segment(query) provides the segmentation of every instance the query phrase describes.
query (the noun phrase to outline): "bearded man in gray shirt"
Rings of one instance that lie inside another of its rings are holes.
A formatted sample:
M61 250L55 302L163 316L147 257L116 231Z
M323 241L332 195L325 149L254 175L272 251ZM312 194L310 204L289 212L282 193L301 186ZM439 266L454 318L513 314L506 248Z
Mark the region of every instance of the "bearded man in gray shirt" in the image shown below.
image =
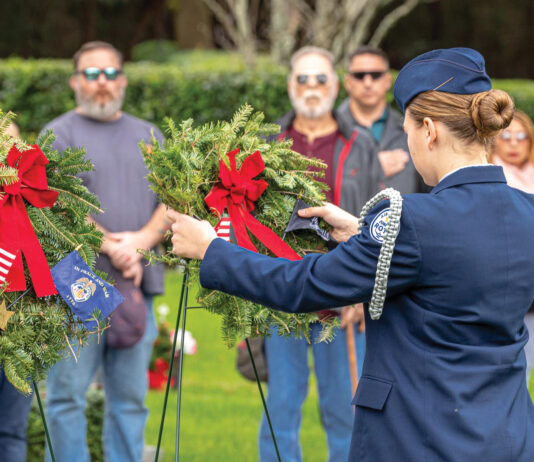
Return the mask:
M61 152L68 147L83 147L96 170L81 175L84 183L99 199L104 212L93 217L96 225L105 235L96 267L117 277L133 281L133 286L140 286L148 309L147 325L144 334L134 346L117 349L106 344L106 332L103 340L91 339L88 346L82 349L76 361L72 358L62 360L50 370L47 386L47 414L52 445L57 462L90 462L86 439L85 406L85 393L96 370L101 366L106 397L106 410L104 422L104 449L107 462L139 462L142 458L144 429L148 412L144 404L147 389L146 375L156 330L152 308L153 296L163 292L163 267L146 266L136 249L153 249L160 241L165 227L164 206L159 204L146 179L148 172L138 145L141 140L150 144L152 133L161 143L163 138L156 126L120 111L128 81L122 70L122 54L106 42L88 42L74 56L74 74L69 81L77 101L77 108L53 120L44 128L53 130L56 136L54 147Z

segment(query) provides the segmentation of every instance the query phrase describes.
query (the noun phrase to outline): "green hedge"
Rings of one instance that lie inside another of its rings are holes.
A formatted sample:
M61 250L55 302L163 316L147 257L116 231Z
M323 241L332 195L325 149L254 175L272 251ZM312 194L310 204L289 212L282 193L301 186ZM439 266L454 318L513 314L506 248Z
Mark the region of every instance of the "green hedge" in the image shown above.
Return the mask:
M223 66L195 65L190 59L191 67L183 59L181 63L162 64L143 62L126 64L125 69L129 82L125 107L126 111L161 126L165 117L181 120L193 117L197 123L229 118L239 106L246 102L264 112L268 121L273 121L290 108L286 90L286 70L274 66L264 65L254 72L245 71L243 66L233 57L229 55L227 69ZM23 133L33 137L48 121L73 108L75 104L68 82L72 69L71 61L57 60L30 60L9 59L0 61L0 108L19 114L17 121ZM508 91L515 99L518 106L534 118L534 85L532 81L522 80L495 80L494 86ZM346 97L342 89L340 98Z
M143 119L149 120L161 126L165 117L181 120L193 117L197 123L230 118L237 108L246 102L263 111L268 120L275 120L290 107L286 92L286 75L279 69L274 69L270 72L260 71L254 73L213 70L193 73L185 72L182 67L174 64L141 63L127 63L124 68L129 81L124 110ZM4 110L10 110L18 114L17 122L23 133L32 135L40 131L47 122L74 107L75 103L68 81L73 69L70 61L50 60L29 60L9 59L0 61L0 107Z

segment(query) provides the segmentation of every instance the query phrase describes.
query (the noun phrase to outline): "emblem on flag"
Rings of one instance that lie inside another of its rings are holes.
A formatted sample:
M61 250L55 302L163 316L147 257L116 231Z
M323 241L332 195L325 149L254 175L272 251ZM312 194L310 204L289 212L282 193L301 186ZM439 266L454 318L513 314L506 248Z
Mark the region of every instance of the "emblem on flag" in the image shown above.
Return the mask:
M95 283L91 282L86 276L75 281L71 286L71 292L73 297L76 302L84 302L88 300L95 293L96 287Z
M98 326L95 317L95 311L100 313L99 321L103 320L109 316L118 305L125 300L118 290L95 274L76 251L73 251L52 268L51 273L56 287L60 296L71 309L82 321L88 329L94 329Z
M10 270L16 258L18 251L14 251L2 243L0 243L0 284L4 283Z

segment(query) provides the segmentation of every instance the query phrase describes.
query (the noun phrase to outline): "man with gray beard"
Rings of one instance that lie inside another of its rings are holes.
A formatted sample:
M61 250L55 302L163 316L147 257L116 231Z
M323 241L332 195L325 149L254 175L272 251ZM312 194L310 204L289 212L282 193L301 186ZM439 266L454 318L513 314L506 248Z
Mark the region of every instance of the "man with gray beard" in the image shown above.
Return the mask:
M289 138L293 140L293 150L310 157L321 159L327 166L324 181L329 187L326 199L353 214L358 215L366 201L380 190L381 170L377 158L373 141L368 133L355 130L336 119L332 111L339 89L338 77L335 72L333 56L326 50L314 47L304 47L293 54L287 86L293 110L276 122L282 127L278 139ZM328 460L332 462L347 460L350 446L353 416L351 401L351 375L349 371L349 354L347 344L347 333L350 329L355 333L358 369L361 373L365 346L358 324L364 320L361 306L321 312L320 316L341 316L341 328L337 329L335 339L330 343L314 343L321 329L319 322L311 326L313 359L318 388L320 411L328 442ZM279 336L274 329L272 335L264 340L268 369L268 393L267 404L283 462L299 462L303 460L299 439L301 409L307 395L309 371L307 341L301 338ZM277 461L266 420L263 416L260 432L259 450L261 462Z
M106 409L103 435L105 458L107 462L139 462L142 458L145 422L148 414L144 402L148 387L146 376L154 340L157 332L152 307L154 295L163 293L163 267L147 266L136 249L153 249L160 242L165 225L164 208L150 189L146 177L148 172L138 145L141 141L151 143L152 133L159 142L164 141L160 131L153 125L121 111L128 80L122 70L122 54L115 48L106 42L88 42L74 56L74 74L69 81L77 102L77 108L50 122L44 129L52 129L56 137L54 148L61 152L70 147L83 147L95 170L80 175L84 183L99 199L104 213L96 214L93 219L97 227L105 234L96 268L112 274L126 298L141 304L140 319L133 320L137 325L147 323L144 333L137 343L121 340L120 329L115 331L119 344L110 341L108 329L99 340L94 336L80 352L77 359L67 358L59 362L50 370L47 385L47 417L53 449L58 462L89 462L86 435L85 412L85 393L97 369L101 366L106 397ZM133 306L124 304L126 310Z

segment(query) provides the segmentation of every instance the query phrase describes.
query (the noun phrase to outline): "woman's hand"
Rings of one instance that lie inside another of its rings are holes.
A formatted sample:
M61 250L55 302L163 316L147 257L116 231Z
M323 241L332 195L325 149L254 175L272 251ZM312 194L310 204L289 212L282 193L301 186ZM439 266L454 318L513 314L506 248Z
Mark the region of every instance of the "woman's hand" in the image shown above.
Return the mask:
M173 233L172 241L173 245L172 251L177 255L186 258L197 259L202 260L206 251L210 244L217 236L213 227L206 221L201 221L186 215L182 214L170 209L166 213L166 217L172 224L171 229Z
M305 209L298 210L299 216L308 218L315 217L321 217L329 224L334 227L333 231L331 233L332 237L339 242L344 242L354 235L358 233L358 218L330 203L326 203L324 206L316 207L312 207Z

